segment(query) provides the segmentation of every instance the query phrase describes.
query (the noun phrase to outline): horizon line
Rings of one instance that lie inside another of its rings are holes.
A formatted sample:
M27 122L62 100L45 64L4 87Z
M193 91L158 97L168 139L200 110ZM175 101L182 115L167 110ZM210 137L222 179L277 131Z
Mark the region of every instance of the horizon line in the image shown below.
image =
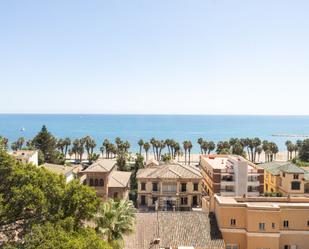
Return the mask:
M0 112L0 115L108 115L115 116L119 115L136 116L309 116L309 114L240 114L234 113L230 114L224 113L198 113L194 114L184 113L183 114L177 113L81 113L69 113L63 112L65 113L57 112L46 113L36 112Z

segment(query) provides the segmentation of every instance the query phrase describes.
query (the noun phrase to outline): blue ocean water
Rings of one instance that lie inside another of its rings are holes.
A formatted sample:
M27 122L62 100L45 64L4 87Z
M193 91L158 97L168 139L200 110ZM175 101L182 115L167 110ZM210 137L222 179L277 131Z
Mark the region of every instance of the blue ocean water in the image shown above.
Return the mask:
M112 140L118 136L125 140L126 138L131 144L131 151L138 151L137 141L140 139L148 140L153 137L160 139L172 138L180 142L188 139L194 142L193 152L198 152L199 148L196 141L200 136L207 140L219 141L228 139L232 137L258 137L276 142L281 150L285 149L284 143L287 139L294 141L300 138L280 137L275 137L271 134L298 134L309 135L309 116L237 116L215 115L83 115L37 114L0 114L0 135L4 136L9 138L10 142L15 141L18 137L23 136L27 139L32 138L41 128L45 124L52 133L58 138L64 137L79 138L88 135L92 136L96 140L99 148L105 138ZM24 131L20 130L24 127Z

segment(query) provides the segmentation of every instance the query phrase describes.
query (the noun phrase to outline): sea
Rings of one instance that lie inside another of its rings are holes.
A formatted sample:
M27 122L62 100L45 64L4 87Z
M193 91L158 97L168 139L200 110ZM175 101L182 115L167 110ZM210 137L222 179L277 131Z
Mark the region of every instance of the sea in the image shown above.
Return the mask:
M285 150L285 144L286 140L296 141L298 139L303 139L309 136L309 116L266 116L244 115L99 115L93 114L89 115L81 114L0 114L0 136L6 136L11 143L22 136L28 139L33 138L39 131L43 125L46 125L49 131L57 138L71 137L71 139L80 138L88 135L95 138L98 150L105 138L112 141L117 137L130 142L132 152L138 151L138 140L142 138L145 142L153 137L157 139L173 139L181 143L185 140L191 140L193 144L192 152L199 152L199 146L196 140L201 137L216 142L234 137L242 138L243 137L258 137L262 140L266 139L270 141L276 142L280 150Z

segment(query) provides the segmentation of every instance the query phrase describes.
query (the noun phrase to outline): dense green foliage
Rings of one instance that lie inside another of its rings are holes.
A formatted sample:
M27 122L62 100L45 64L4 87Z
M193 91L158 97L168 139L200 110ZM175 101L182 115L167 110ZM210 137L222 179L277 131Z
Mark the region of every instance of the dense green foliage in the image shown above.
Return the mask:
M8 139L4 137L0 136L0 150L7 150L8 146Z
M82 185L76 180L66 183L64 176L59 176L48 171L44 168L40 168L30 164L24 164L15 160L15 158L6 153L4 149L0 149L0 230L1 236L5 236L5 244L0 245L7 249L84 249L88 248L97 249L118 249L123 248L122 235L132 231L134 226L134 209L131 202L125 201L116 202L112 200L104 204L98 199L94 190L86 185ZM94 228L84 227L85 221L92 221L96 216L98 234ZM104 241L104 238L108 239L108 242ZM20 238L16 240L16 235Z
M25 164L18 162L4 151L0 150L0 232L6 235L9 241L14 237L15 231L19 231L19 235L26 238L35 232L39 235L38 229L47 229L57 225L60 221L68 219L70 220L72 234L68 233L68 236L73 236L74 231L80 229L83 221L92 218L96 212L100 203L93 189L87 186L81 185L77 180L66 184L63 176L59 176L49 172L43 168L38 168L30 164ZM66 247L69 248L85 248L83 247ZM29 246L25 248L37 248ZM52 249L58 247L48 247Z
M60 152L56 150L57 141L55 137L48 131L45 125L44 125L41 130L33 139L31 143L31 144L34 148L39 150L42 152L44 162L40 161L39 164L46 162L49 163L56 163L63 164L64 162L63 158L60 153Z
M47 222L41 225L34 225L32 229L31 233L27 234L24 239L24 243L20 243L16 244L13 243L5 247L5 249L67 249L86 249L90 248L99 249L112 249L112 247L108 245L108 243L100 238L96 233L94 229L79 227L74 229L74 222L70 217L62 221L59 221L56 223Z

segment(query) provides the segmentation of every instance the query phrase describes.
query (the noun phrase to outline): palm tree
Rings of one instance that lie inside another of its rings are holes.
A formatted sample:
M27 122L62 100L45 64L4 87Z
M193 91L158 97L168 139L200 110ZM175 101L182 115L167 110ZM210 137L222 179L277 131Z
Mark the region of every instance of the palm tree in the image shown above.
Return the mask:
M150 148L150 144L151 143L148 142L144 143L143 147L145 151L146 155L146 163L148 159L148 152Z
M271 154L272 154L271 158L272 162L274 160L276 160L276 156L279 151L279 149L277 145L278 144L273 143L275 142L271 142L269 143Z
M287 148L287 160L289 160L291 158L290 153L291 150L293 145L291 141L289 140L288 139L285 143L285 144Z
M298 149L297 151L298 153L301 147L303 142L301 140L297 140L296 143Z
M64 154L66 157L69 148L71 144L71 139L68 137L67 136L64 140Z
M193 146L191 141L188 141L188 147L189 161L189 166L190 164L190 163L191 159L190 161L191 155L191 150Z
M175 159L177 154L178 158L178 162L179 161L179 157L181 152L181 148L179 143L178 142L174 142L173 145L173 158Z
M216 147L214 142L213 141L209 141L208 144L208 153L209 155L211 151L215 150L215 146Z
M203 146L202 145L204 141L203 138L199 138L197 141L197 143L200 145L200 149L202 155L203 153Z
M108 156L108 148L110 143L108 139L104 139L103 143L102 144L103 147L105 147L106 159Z
M265 162L269 162L270 146L268 141L266 140L265 139L262 143L262 148L264 152L265 156Z
M203 141L201 145L201 148L202 154L207 154L207 153L209 146L208 142L207 141Z
M75 139L73 142L72 151L73 154L74 152L75 160L77 160L77 157L80 145L80 141L79 139Z
M219 141L217 144L217 153L220 154L230 154L230 146L231 148L229 141Z
M110 243L114 241L123 244L123 235L129 234L134 231L135 217L135 210L131 201L124 200L116 201L112 200L114 199L109 199L108 201L101 204L98 215L96 218L96 228L97 232L101 233Z
M104 156L104 150L105 150L104 146L101 146L100 149L100 151L102 155L103 158Z
M258 162L260 162L260 156L263 150L261 146L259 146L256 151L257 151L258 157Z
M255 137L252 141L254 148L252 156L252 162L255 162L256 160L256 156L258 147L261 145L261 140L259 138Z
M190 160L191 150L193 146L191 142L192 141L187 140L183 142L183 146L185 153L185 164L187 164L187 152L189 156L188 164L190 165Z
M138 141L139 148L139 152L140 156L142 152L142 148L144 144L144 143L143 139L141 139Z
M70 148L68 151L68 155L70 156L70 160L73 154L73 152Z
M187 140L183 142L183 145L185 157L185 164L187 164L187 157L188 145L188 141Z
M161 158L161 155L162 151L165 147L166 145L164 140L162 140L158 142L158 146L159 150L158 155L158 160L157 158L158 162Z
M63 139L59 139L57 142L56 146L59 151L60 151L63 156L64 154L64 148L65 144L64 146L64 140Z
M151 138L150 141L150 143L152 147L154 157L156 160L156 153L155 149L156 145L157 142L155 138Z
M120 137L116 137L115 139L115 143L117 147L118 148L123 142Z

